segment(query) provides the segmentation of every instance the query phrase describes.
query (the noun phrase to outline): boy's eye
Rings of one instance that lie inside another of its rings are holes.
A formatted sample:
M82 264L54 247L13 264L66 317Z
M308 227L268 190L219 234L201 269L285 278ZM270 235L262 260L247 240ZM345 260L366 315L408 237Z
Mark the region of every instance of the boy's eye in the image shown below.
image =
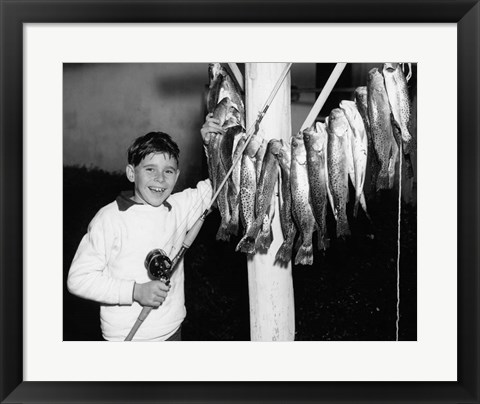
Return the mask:
M172 170L166 170L166 173L170 175L174 173L174 171Z

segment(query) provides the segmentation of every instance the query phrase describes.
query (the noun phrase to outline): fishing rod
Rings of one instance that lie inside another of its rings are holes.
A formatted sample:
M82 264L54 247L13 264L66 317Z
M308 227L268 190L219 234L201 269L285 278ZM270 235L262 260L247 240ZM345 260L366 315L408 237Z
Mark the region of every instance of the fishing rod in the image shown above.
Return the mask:
M240 160L245 149L252 138L259 131L259 126L290 69L293 63L288 63L277 81L275 86L270 94L263 107L259 112L256 120L246 132L247 137L237 156L232 163L232 167L228 171L212 197L207 207L191 228L187 233L180 249L172 261L162 249L153 249L147 256L144 264L151 277L155 280L160 280L168 284L177 267L178 262L182 259L185 253L195 240L202 227L204 222L221 190L226 183L233 170ZM151 312L154 307L148 306L144 306L134 325L125 339L125 341L131 341L141 325Z

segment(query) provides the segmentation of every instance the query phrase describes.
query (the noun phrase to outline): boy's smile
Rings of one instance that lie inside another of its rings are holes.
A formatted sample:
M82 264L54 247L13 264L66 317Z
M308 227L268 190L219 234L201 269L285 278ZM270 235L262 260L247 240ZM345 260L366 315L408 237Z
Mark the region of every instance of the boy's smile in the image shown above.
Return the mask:
M170 157L167 153L150 153L136 166L129 164L126 169L127 178L136 185L133 200L138 203L151 205L157 207L163 204L172 192L178 178L180 172L177 161L174 157Z

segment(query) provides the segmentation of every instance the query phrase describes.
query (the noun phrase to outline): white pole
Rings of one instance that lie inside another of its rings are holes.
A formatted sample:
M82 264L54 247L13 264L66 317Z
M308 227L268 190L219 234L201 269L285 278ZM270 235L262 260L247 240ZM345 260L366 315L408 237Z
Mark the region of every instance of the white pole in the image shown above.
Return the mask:
M280 224L280 217L278 205L278 198L275 198L275 214L272 225L273 241L267 253L257 253L247 261L249 290L251 341L293 341L295 333L294 301L291 262L285 267L274 264L275 256L283 240ZM269 95L277 80L285 69L286 63L246 63L245 79L246 93L246 122L248 128L255 122L258 112L263 106L264 101ZM273 138L289 140L291 135L290 81L290 73L285 79L260 126L259 135L263 136L267 141Z

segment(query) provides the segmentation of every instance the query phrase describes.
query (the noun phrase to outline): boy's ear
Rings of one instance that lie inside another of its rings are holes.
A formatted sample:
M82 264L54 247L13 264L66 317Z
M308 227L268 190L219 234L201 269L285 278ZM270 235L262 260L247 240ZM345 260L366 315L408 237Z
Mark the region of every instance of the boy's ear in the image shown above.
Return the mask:
M129 181L133 183L135 180L135 174L133 165L129 164L126 167L126 175Z
M176 174L175 183L176 183L179 177L180 173L180 169L175 170L177 171Z

